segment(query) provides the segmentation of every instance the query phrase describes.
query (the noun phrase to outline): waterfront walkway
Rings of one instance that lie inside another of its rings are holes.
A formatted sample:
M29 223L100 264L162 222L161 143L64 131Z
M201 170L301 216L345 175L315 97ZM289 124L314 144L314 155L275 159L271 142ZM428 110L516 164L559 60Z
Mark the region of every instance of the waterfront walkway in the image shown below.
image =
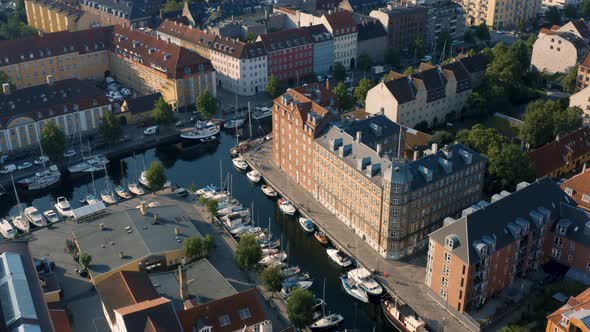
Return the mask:
M293 181L283 172L275 166L272 160L272 141L263 144L257 148L242 154L249 164L262 173L267 183L289 199L297 206L299 210L310 218L326 233L333 243L349 254L355 257L358 262L368 269L379 271L381 275L380 280L385 288L408 304L428 325L433 331L462 331L477 330L472 323L468 327L452 315L430 295L431 291L424 283L425 277L425 266L421 264L416 264L399 261L385 260L363 241L356 241L356 237L351 229L347 228L339 219L325 208L300 186ZM389 275L385 279L384 274Z

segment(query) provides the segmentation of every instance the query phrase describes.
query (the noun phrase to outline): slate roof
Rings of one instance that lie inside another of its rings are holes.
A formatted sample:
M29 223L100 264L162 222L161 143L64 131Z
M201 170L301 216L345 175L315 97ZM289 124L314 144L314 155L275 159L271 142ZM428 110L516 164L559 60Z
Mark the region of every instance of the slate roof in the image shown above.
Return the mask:
M569 163L569 162L586 155L590 153L590 128L584 127L563 137L548 143L530 152L529 155L532 158L537 177L545 176Z
M461 57L458 59L465 67L470 74L482 72L486 69L488 62L487 57L483 53L479 53L472 56Z
M125 18L130 21L147 18L158 13L158 9L163 2L162 0L143 0L139 1L127 0L84 0L81 4L95 8L100 8L100 10L108 13L111 15L116 15L113 13L120 13L120 16Z
M382 37L385 37L387 34L386 30L380 22L375 20L361 20L363 21L357 24L358 36L357 34L358 41L364 41Z
M457 81L460 82L466 81L470 81L471 78L468 71L467 70L460 62L456 61L455 61L448 64L442 66L443 72L446 71L451 71L454 75Z
M178 316L184 331L192 331L194 326L211 326L213 331L220 332L232 332L241 330L246 326L250 326L265 321L266 317L258 296L257 288L252 288L243 292L213 301L184 310L178 312ZM241 319L239 311L243 309L248 309L250 317ZM220 318L226 314L229 320L229 324L221 327Z
M561 236L569 239L590 249L590 216L589 212L573 205L565 204L560 204L560 220L553 225L551 230L556 233L557 233L556 229L558 225L569 225L566 230L566 234Z
M84 11L77 7L71 5L65 2L60 1L56 0L33 0L34 3L39 4L51 9L52 11L56 11L58 12L67 14L67 16L72 16L76 22L84 13Z
M444 247L447 236L454 235L458 237L459 245L451 250L452 254L459 258L467 264L477 263L480 259L472 244L476 240L481 240L485 236L496 237L496 251L510 244L515 241L510 232L506 231L507 224L513 222L519 217L531 222L530 212L541 207L550 211L550 220L556 220L560 211L560 203L573 203L561 189L558 185L548 178L542 178L511 194L444 227L435 231L428 236Z
M354 13L355 12L360 12L369 11L378 8L384 7L388 4L386 0L346 0L350 5Z
M223 1L194 1L188 4L188 9L195 22L199 27L209 21L233 17L242 15L248 11L253 12L255 6L259 5L256 0L227 0ZM208 11L211 7L217 10L212 13ZM221 7L221 15L219 15L218 7Z
M99 89L94 82L73 78L54 82L51 85L47 84L39 85L15 90L8 94L0 94L0 128L4 127L16 117L25 116L30 117L36 121L61 115L73 112L74 105L77 105L79 110L83 110L100 106L111 105L106 97L103 90Z
M354 121L341 127L341 129L349 135L355 137L357 132L361 132L362 137L361 141L372 149L376 149L376 144L383 141L385 138L392 137L398 138L402 127L398 124L388 119L386 116L378 114L367 118L366 120Z
M170 300L163 297L145 301L130 305L126 307L114 310L122 316L122 322L126 331L164 332L183 332L183 330Z
M399 104L403 104L414 100L417 92L417 90L410 78L406 75L402 75L397 78L392 80L387 81L384 83L387 88L393 95Z
M294 28L296 29L291 29L274 32L258 36L258 40L262 42L268 54L269 53L282 52L283 50L304 45L313 43L313 40L307 30L298 28Z
M126 112L137 113L141 113L153 110L156 102L162 97L161 93L157 92L154 93L138 97L131 99L126 99L125 104L127 108Z

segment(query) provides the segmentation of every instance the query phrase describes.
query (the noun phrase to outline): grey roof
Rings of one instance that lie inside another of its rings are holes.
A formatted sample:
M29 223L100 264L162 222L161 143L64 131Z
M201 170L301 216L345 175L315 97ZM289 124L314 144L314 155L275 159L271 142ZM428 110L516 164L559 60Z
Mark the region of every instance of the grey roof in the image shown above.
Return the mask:
M382 37L386 37L387 33L385 29L381 23L377 20L362 20L362 23L357 23L357 27L358 33L357 37L359 41L363 41Z
M130 209L110 214L94 222L74 231L74 235L81 250L92 255L93 259L90 269L91 273L99 275L135 260L154 254L158 254L168 251L182 249L184 239L193 236L202 237L187 215L183 215L183 210L174 205L149 208L146 215L142 216L138 209ZM153 224L154 214L158 214L158 222ZM99 232L99 224L104 224L104 230ZM176 227L180 231L180 235L175 235ZM120 258L121 251L124 257Z
M587 247L590 247L590 214L586 211L580 208L567 204L561 204L560 209L560 220L551 227L554 232L558 225L562 225L567 228L565 237L578 243L582 244Z
M185 266L185 278L187 285L188 299L194 298L198 304L202 304L236 294L237 292L212 264L206 259L202 259ZM178 269L170 272L152 274L149 276L151 281L159 295L163 296L171 300L176 310L182 310L184 301L180 296L179 279Z
M559 187L555 182L548 178L542 178L533 183L462 218L430 234L429 238L444 246L447 236L457 236L459 243L452 250L453 254L468 264L472 264L478 262L480 258L473 246L473 241L482 240L484 236L496 238L496 250L504 247L515 241L507 228L509 223L514 223L517 219L529 222L533 219L529 214L538 215L542 212L538 208L545 209L550 212L549 220L555 220L559 213L561 202L575 204Z
M385 116L379 114L360 121L355 121L341 126L344 132L353 137L355 137L357 132L362 132L362 142L372 149L376 149L376 144L383 141L385 138L398 136L400 131L400 125L392 121Z
M138 1L126 0L86 0L83 4L96 8L104 8L103 11L108 8L108 13L121 13L129 21L150 17L158 13L158 8L163 1L159 0L144 0Z

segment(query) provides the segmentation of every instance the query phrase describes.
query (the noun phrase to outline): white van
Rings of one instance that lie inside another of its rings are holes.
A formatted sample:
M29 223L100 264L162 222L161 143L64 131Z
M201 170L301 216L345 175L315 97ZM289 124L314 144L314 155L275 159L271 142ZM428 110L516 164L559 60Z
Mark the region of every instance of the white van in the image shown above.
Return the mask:
M17 169L16 165L14 164L9 164L0 169L0 174L6 174L11 173Z
M144 135L148 136L153 135L154 135L158 134L159 130L159 126L153 126L146 128L144 131Z

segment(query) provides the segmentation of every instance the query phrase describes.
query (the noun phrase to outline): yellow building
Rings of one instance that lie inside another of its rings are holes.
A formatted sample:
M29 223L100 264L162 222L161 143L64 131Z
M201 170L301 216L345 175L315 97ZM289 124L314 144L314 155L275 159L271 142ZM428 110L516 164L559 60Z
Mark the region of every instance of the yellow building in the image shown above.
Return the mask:
M463 6L466 13L466 23L469 25L477 25L484 23L488 26L494 29L515 29L521 21L527 22L536 16L541 10L541 0L453 0Z
M85 30L94 27L98 27L97 18L93 15L84 11L77 7L68 3L55 0L25 0L25 6L28 24L40 31L46 32L73 31Z

